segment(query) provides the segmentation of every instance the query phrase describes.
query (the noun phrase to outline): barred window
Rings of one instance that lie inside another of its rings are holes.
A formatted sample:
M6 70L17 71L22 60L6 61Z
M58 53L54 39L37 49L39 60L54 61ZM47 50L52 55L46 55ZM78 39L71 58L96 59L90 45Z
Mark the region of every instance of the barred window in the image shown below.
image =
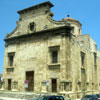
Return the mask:
M58 51L53 51L52 54L52 63L57 63L58 61Z
M59 54L60 46L51 46L49 47L50 59L50 63L58 63L59 62L59 58L58 60L59 56L58 58Z
M9 65L9 66L13 66L14 61L14 57L15 53L13 51L12 53L8 53Z

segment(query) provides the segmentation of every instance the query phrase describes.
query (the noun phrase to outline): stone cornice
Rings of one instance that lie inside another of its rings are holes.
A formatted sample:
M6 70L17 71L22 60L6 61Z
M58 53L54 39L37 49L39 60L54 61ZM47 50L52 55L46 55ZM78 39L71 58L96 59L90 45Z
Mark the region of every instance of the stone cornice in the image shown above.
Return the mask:
M47 34L56 34L54 35L59 34L66 33L66 35L70 34L71 27L69 26L63 26L59 27L53 28L47 30L43 30L38 32L30 33L23 35L9 38L5 38L4 40L7 44L7 42L12 43L13 43L14 41L19 42L17 41L21 39L22 40L26 38L32 37L33 36L37 36Z
M49 7L53 7L54 5L49 1L45 2L44 2L34 6L28 8L22 9L24 10L19 10L18 12L19 14L23 14L24 12L29 11L35 9L39 7L48 5Z
M17 26L15 28L12 32L8 34L7 32L6 37L7 38L8 38L13 34L16 32L19 27L20 26L18 22L17 21Z

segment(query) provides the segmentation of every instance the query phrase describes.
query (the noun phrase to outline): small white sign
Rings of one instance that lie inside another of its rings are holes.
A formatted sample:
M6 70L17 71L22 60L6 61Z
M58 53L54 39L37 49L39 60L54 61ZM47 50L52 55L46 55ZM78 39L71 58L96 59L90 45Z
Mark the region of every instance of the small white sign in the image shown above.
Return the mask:
M28 88L28 83L27 85L26 83L24 88Z

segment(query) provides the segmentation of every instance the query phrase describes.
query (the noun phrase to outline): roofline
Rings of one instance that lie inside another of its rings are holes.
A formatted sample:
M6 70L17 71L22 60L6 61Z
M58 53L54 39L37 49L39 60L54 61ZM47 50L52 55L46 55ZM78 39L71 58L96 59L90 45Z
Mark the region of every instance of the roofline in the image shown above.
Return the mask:
M66 34L72 34L67 32L69 28L71 31L71 26L62 26L60 27L53 28L46 30L44 30L36 32L30 34L26 34L19 36L9 38L5 38L4 41L7 42L7 41L16 39L26 37L30 37L31 36L40 34L45 33L51 32L54 33L55 31L59 31L56 33L61 33L66 32ZM63 31L60 31L61 30Z
M60 21L64 21L62 20L69 22L77 22L77 23L81 25L79 26L82 26L81 22L77 20L70 17L69 18L71 19L66 19L69 17L65 18L64 18Z
M26 11L33 9L40 6L48 4L51 8L52 7L55 6L49 1L48 1L41 3L30 7L28 8L27 8L17 11L17 13L21 14Z

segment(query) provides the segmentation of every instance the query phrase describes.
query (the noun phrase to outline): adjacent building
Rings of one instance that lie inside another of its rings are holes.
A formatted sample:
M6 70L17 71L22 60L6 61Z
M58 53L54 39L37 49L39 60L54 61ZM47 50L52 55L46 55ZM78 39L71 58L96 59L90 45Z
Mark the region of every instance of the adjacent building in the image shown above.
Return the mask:
M68 17L58 21L53 20L53 14L50 9L50 8L54 6L51 2L48 1L43 3L18 11L19 16L19 21L17 21L17 26L15 30L11 33L6 35L5 42L5 50L4 67L3 71L4 87L5 90L18 91L29 91L37 93L41 93L41 92L45 93L49 92L50 93L59 93L72 95L77 94L77 93L81 95L81 93L94 93L94 92L98 93L100 89L100 53L97 48L95 41L91 38L89 34L83 35L82 34L81 30L82 24L77 20L73 19L68 16Z
M2 76L4 75L0 74L0 88L1 90L3 80Z

